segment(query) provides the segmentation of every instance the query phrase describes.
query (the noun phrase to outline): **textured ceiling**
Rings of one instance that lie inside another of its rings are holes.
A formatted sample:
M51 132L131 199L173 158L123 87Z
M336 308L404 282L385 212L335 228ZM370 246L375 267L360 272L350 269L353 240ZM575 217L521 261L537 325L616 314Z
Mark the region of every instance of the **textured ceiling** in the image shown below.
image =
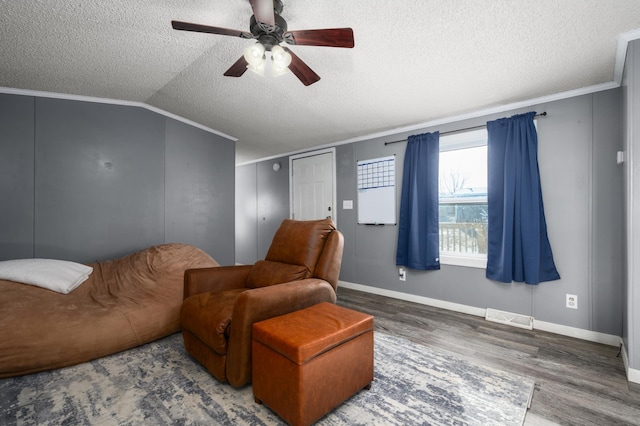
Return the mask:
M146 103L236 138L237 163L353 138L613 81L618 35L640 28L640 0L539 0L527 2L512 0L397 0L354 0L332 1L284 0L283 16L291 30L350 27L355 31L355 49L300 46L291 49L321 77L321 81L305 88L291 73L277 78L246 73L240 79L222 76L252 41L232 37L176 31L169 25L172 19L248 31L251 8L248 0L122 0L98 1L76 0L0 0L0 87L35 90Z

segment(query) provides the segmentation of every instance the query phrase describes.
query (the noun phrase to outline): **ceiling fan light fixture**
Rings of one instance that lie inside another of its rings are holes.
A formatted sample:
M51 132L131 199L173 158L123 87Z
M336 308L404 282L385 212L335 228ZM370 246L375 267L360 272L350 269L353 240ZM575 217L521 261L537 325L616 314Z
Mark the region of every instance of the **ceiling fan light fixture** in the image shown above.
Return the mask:
M246 68L262 76L264 75L265 61L265 47L259 43L255 43L255 44L245 49L243 55L248 64Z
M265 63L263 62L257 65L254 65L248 64L246 68L257 74L261 76L264 76L265 67Z
M285 74L290 70L288 68L292 60L292 57L290 53L286 51L282 46L276 45L271 50L272 70L273 76L279 76Z
M245 49L244 50L244 57L248 64L252 65L257 66L264 62L265 56L265 49L263 45L259 43L255 43L255 44Z

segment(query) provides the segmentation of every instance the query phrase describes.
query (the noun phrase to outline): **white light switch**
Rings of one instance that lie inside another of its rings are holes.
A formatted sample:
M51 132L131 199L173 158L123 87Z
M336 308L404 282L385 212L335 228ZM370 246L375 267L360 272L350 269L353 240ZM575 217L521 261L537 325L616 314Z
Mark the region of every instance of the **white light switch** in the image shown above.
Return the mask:
M343 200L343 208L344 210L353 209L353 200Z

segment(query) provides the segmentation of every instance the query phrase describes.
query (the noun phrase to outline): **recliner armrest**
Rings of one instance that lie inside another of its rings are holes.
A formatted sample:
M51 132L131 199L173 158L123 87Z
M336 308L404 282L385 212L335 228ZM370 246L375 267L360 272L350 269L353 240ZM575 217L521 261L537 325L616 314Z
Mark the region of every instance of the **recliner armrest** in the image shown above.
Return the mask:
M239 295L234 306L227 355L227 363L226 372L229 383L234 386L241 386L251 381L251 359L252 327L253 323L299 310L326 301L336 303L336 294L329 283L321 279L311 278L291 282L248 290Z
M250 271L253 265L243 265L239 266L227 266L191 269L185 270L184 277L184 290L183 299L199 293L208 292L215 292L238 288L244 288Z

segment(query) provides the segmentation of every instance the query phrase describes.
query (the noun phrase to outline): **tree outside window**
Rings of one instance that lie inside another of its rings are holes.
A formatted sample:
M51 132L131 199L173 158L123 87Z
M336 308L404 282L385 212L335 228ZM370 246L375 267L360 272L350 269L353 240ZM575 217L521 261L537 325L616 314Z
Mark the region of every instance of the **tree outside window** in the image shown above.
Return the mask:
M487 162L486 129L441 136L440 141L439 174L439 212L440 246L441 255L448 257L477 257L486 259L487 247Z

